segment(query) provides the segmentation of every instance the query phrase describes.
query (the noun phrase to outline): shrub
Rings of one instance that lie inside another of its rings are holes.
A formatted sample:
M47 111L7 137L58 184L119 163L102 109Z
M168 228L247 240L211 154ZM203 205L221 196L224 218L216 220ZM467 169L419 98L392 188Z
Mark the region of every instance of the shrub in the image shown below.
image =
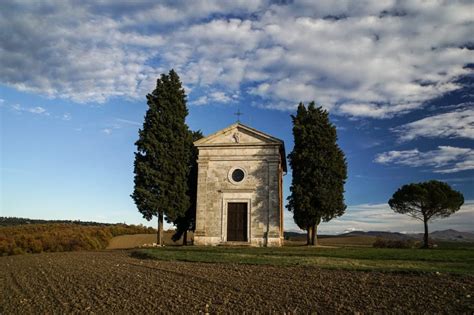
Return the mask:
M43 250L43 246L41 240L37 239L30 239L28 245L28 247L31 253L41 253Z
M420 243L419 241L411 240L397 240L393 239L377 238L373 244L374 249L375 248L414 248L419 247Z
M17 248L13 248L11 252L8 254L13 255L23 254L24 252L21 248L15 247Z
M106 248L111 238L115 236L127 234L142 234L155 233L155 229L142 226L127 225L123 224L113 225L88 225L72 223L51 223L47 224L30 224L10 226L0 226L0 256L28 253L55 252L63 251L96 250Z

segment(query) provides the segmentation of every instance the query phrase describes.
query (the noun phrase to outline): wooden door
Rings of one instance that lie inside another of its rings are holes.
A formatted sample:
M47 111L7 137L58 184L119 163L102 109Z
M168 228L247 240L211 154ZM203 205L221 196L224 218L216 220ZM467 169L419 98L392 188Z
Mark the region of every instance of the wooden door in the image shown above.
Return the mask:
M247 242L247 203L228 203L227 220L227 241L242 241Z

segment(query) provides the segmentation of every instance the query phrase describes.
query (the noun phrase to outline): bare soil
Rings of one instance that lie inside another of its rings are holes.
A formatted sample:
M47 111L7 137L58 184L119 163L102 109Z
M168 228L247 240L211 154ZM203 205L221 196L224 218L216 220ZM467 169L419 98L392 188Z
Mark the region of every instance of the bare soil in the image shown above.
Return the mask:
M157 239L156 234L135 234L133 235L125 235L117 236L113 238L109 241L109 246L108 244L107 249L126 249L139 247L146 244L151 244L156 243Z
M145 245L149 245L157 242L157 238L156 234L131 234L127 235L122 235L112 238L109 242L107 249L127 249L136 248ZM173 245L176 246L176 245L180 246L183 242L182 237L175 242L171 239L175 231L164 231L163 236L163 240L164 244L169 246ZM188 235L188 242L192 242L192 231Z
M132 259L128 251L102 251L98 252L82 252L48 253L0 257L0 314L63 313L144 313L154 312L191 313L253 312L304 313L310 312L323 313L353 313L357 312L374 313L470 313L474 313L474 277L443 274L392 273L330 270L304 266L282 267L255 265L213 264Z

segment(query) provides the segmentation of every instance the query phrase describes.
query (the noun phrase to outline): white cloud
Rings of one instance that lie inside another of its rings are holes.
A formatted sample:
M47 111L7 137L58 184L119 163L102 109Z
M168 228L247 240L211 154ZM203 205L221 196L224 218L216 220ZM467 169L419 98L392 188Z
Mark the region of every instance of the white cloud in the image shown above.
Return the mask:
M133 12L122 17L126 25L145 25L149 24L154 25L162 25L180 23L189 24L212 15L227 14L231 12L235 14L248 14L259 10L269 2L265 0L237 0L231 1L209 0L203 0L185 1L177 0L172 2L173 5L167 4L157 4L156 1L145 1L144 4L145 9L129 5L128 10L133 10ZM114 1L108 1L108 5L113 7Z
M53 97L64 97L80 102L103 102L112 97L142 98L153 88L157 75L174 67L191 90L198 86L201 92L196 99L190 98L196 105L218 100L210 95L214 91L240 91L261 97L261 106L291 111L298 102L313 100L338 114L359 117L387 118L421 108L426 101L458 88L455 78L471 71L463 66L473 60L474 51L461 47L471 40L473 3L466 1L450 2L342 1L293 1L283 5L264 1L175 1L167 3L141 2L137 4L109 1L83 5L66 1L53 5L24 2L6 7L0 14L0 28L12 30L0 36L0 79L2 83L24 90L34 91Z
M341 105L339 108L340 113L355 117L385 118L389 118L397 114L401 114L409 112L419 107L420 103L413 102L411 103L399 104L388 106L388 104L380 105L368 103L349 103Z
M230 95L222 91L213 91L206 95L201 96L189 104L198 106L210 104L219 103L225 104L234 101L238 96L237 94L233 95Z
M39 106L35 107L27 109L28 112L35 114L47 114L45 109L42 107Z
M125 128L135 128L137 129L142 126L142 123L140 123L136 121L126 119L118 118L112 118L100 131L108 135L112 134L115 131Z
M200 97L194 101L191 102L192 105L200 106L201 105L206 105L208 102L208 97L206 96L202 96Z
M14 104L10 106L11 110L16 111L14 112L20 113L25 112L38 115L50 116L49 112L44 108L40 106L32 107L24 107L19 104Z
M217 101L215 102L223 103L227 103L233 100L232 99L232 98L224 93L225 92L217 91L216 92L212 92L210 95L211 99Z
M474 150L469 148L462 148L447 146L439 146L436 150L421 152L417 149L401 151L390 151L381 153L377 155L374 161L380 164L395 164L413 167L430 167L434 173L451 173L474 169Z
M474 139L474 109L468 108L463 108L455 111L431 116L406 124L394 129L397 134L398 133L400 141L408 141L421 137L436 138L434 137L451 138L463 138Z
M374 3L365 3L367 12L360 8L351 8L351 4L342 5L339 12L326 13L347 18L336 20L317 19L313 16L294 17L289 15L282 18L277 14L268 14L268 20L276 22L266 26L267 32L278 45L284 48L285 52L273 66L279 70L272 74L274 79L262 83L263 91L254 88L253 92L278 103L284 100L287 104L286 108L294 106L297 101L307 101L313 99L329 108L333 108L341 114L360 117L386 118L421 107L423 102L457 87L451 80L467 70L461 68L473 55L472 51L455 48L469 37L467 28L457 25L466 21L467 15L460 11L459 22L455 21L452 16L453 11L461 10L463 6L446 7L446 17L441 6L435 14L436 8L426 7L405 7L384 1L385 10L407 11L406 15L381 17L372 11L375 7ZM434 34L429 30L459 28L462 35L458 34L450 44L438 34ZM338 6L334 6L334 10L338 11ZM456 60L461 61L455 67ZM443 25L449 21L449 25Z
M164 42L160 34L143 34L122 29L120 23L108 17L95 14L88 10L89 6L82 6L64 1L53 5L47 3L25 2L10 6L5 6L0 13L0 28L10 30L9 32L0 34L0 75L2 83L23 90L37 92L53 97L64 97L79 102L97 101L102 102L114 96L133 97L146 94L141 89L141 82L148 80L154 81L161 70L153 68L146 64L147 60L154 55L153 51Z
M126 119L116 118L115 120L116 122L128 125L137 126L142 126L142 124L136 121L134 121Z
M9 108L13 111L19 113L28 113L40 116L47 116L52 117L56 119L61 119L67 121L71 120L73 116L69 113L65 113L61 115L51 115L48 111L48 110L41 106L30 107L26 107L19 104L11 104L13 105L8 105L7 108Z

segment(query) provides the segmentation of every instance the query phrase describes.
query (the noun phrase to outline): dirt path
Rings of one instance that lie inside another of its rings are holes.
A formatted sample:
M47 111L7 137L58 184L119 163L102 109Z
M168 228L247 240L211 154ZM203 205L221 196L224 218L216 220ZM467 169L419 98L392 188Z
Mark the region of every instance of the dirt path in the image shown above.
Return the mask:
M129 252L117 251L75 252L0 257L0 314L22 313L131 313L170 312L174 313L268 311L305 313L311 311L321 313L385 312L446 313L474 313L474 277L442 275L388 274L377 272L359 272L324 270L313 267L281 267L153 261L145 261L129 257Z

